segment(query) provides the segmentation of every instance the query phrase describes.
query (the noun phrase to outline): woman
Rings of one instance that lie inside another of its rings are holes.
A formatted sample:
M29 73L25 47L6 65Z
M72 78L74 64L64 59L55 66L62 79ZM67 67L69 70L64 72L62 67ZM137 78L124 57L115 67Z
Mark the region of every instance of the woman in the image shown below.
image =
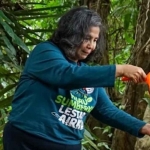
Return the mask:
M83 137L84 127L84 122L87 116L91 113L94 117L103 122L114 127L130 133L135 136L141 137L145 134L150 135L150 125L145 123L118 109L112 104L104 89L101 87L110 87L114 86L115 78L118 77L125 76L131 78L136 84L144 81L146 77L145 72L139 67L127 65L89 66L82 62L90 57L99 50L102 50L103 40L102 33L103 31L100 16L95 12L86 8L80 7L72 9L63 16L58 23L58 27L50 40L38 44L31 53L27 61L14 96L12 104L12 110L9 116L4 132L4 150L58 150L62 149L67 150L81 150L81 141Z

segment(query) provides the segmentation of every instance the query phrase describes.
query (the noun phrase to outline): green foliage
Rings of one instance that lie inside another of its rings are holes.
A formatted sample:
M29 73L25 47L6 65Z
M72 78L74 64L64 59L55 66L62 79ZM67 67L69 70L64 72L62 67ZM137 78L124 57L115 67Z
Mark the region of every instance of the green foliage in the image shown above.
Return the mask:
M147 90L144 95L144 96L143 100L147 102L147 103L150 108L150 94Z
M1 115L0 124L0 150L3 150L2 143L2 133L4 125L7 120L7 116L11 109L10 105L13 97L14 92L26 60L28 56L34 45L44 40L47 40L53 31L55 30L56 24L62 14L73 5L74 1L61 1L63 0L50 1L46 0L42 2L36 1L38 2L32 2L32 0L28 0L24 2L20 2L16 0L11 1L7 1L4 5L2 2L0 13L0 81L1 79L0 86L0 117Z
M95 136L91 134L93 133L91 133L87 130L85 129L84 135L84 139L82 141L82 146L83 148L81 149L86 150L88 149L93 150L99 150L98 146L94 143L94 139L95 140L97 139L93 137Z
M9 5L9 1L7 6L10 6L8 7L3 7L3 12L1 9L0 12L0 44L1 42L0 49L0 60L1 68L0 68L2 72L0 73L1 79L1 83L4 84L4 83L9 86L5 87L2 84L2 89L0 93L0 97L2 97L7 93L12 90L12 94L17 83L21 72L29 53L33 46L43 40L47 40L52 32L53 32L56 26L56 23L61 15L74 3L70 1L66 1L60 4L63 1L58 0L56 1L38 2L26 1L26 3L23 2L17 3L17 1L10 2L12 4L10 5ZM11 100L9 97L5 96L5 105L3 102L3 106L10 105ZM14 78L15 83L11 84L9 80L11 79ZM13 7L10 9L11 5ZM9 76L9 78L6 77ZM5 74L4 72L5 69Z
M2 38L0 39L3 39L5 44L12 54L13 52L14 56L16 53L15 49L11 43L12 40L12 43L17 44L19 46L28 53L29 53L29 51L27 47L21 39L15 34L13 30L9 25L9 23L12 24L14 23L8 19L1 10L0 13L0 22L5 32L5 34L2 33ZM7 38L5 35L6 35L10 36ZM9 42L9 39L8 38L11 38Z
M108 22L109 28L108 32L109 48L109 59L110 63L115 64L125 64L129 62L130 57L133 45L134 45L135 41L135 36L134 38L135 32L136 21L137 19L139 9L138 11L138 9L137 2L132 0L123 0L119 1L115 0L112 0L111 5L111 9L110 14L108 18ZM117 80L115 86L117 90L120 94L124 94L125 88L125 84L119 80Z
M101 141L97 143L96 141L98 141L98 138L100 137L98 137L92 133L89 129L87 125L85 125L86 128L84 134L84 140L83 138L82 143L83 149L81 150L98 150L102 148L106 148L106 150L110 150L110 148L108 143L106 140L105 143L102 139ZM102 132L103 134L107 133L109 137L112 137L111 128L110 126L106 126L105 128L98 127L94 127L93 130L100 130L104 131ZM98 144L95 144L96 143Z

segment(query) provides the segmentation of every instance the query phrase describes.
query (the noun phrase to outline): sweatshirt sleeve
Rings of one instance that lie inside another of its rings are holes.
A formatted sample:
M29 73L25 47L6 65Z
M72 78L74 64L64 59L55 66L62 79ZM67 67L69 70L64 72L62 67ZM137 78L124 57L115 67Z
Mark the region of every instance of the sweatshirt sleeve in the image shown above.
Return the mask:
M59 49L47 43L43 43L35 47L35 48L29 57L25 66L24 73L24 75L28 75L31 79L36 79L50 85L61 88L65 88L70 89L86 87L109 87L114 86L115 76L116 66L114 65L98 66L80 66L73 64L72 64L67 60Z
M138 119L123 111L117 108L110 100L106 92L103 88L99 88L98 98L96 106L91 113L93 116L94 117L100 121L111 126L129 133L137 137L143 137L143 135L139 133L139 131L146 123Z

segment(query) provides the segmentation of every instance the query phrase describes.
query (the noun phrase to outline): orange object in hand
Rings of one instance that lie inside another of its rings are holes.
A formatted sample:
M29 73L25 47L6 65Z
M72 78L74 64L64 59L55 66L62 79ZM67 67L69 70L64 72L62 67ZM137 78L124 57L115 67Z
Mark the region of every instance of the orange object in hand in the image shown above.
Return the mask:
M147 75L145 82L149 85L150 88L150 71Z
M150 89L150 72L149 72L146 77L145 81L149 86ZM122 77L122 81L129 81L131 80L127 77Z

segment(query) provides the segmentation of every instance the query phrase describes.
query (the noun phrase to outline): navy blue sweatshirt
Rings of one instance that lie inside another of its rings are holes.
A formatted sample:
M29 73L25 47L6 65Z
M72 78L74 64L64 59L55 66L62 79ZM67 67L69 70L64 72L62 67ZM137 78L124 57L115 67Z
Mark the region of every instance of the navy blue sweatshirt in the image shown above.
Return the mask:
M116 66L115 65L97 66L89 66L83 63L80 64L80 67L77 63L67 60L61 51L57 46L50 42L46 41L37 45L31 53L26 63L24 70L22 74L17 88L14 97L12 104L12 110L9 116L9 121L16 127L32 134L43 138L48 140L63 144L79 144L83 138L84 130L84 123L87 117L90 113L96 118L102 122L127 132L135 136L140 137L139 131L141 127L145 125L145 122L139 120L119 109L114 106L107 95L103 87L110 87L114 86Z

